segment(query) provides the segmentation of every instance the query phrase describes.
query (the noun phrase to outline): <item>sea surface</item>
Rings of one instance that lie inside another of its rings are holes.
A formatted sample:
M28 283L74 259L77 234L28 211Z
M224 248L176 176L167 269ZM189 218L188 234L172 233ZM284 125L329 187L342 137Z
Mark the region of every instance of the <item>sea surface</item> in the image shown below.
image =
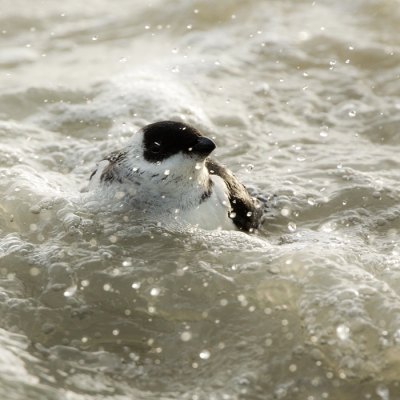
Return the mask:
M246 0L108 0L64 1L0 0L0 399L5 400L126 400L135 399L234 400L400 399L400 60L400 2L395 0ZM264 223L256 233L178 229L149 221L147 217L118 199L107 207L87 192L88 179L97 162L113 150L121 149L134 133L148 123L168 119L191 123L216 142L215 158L230 168L265 205Z

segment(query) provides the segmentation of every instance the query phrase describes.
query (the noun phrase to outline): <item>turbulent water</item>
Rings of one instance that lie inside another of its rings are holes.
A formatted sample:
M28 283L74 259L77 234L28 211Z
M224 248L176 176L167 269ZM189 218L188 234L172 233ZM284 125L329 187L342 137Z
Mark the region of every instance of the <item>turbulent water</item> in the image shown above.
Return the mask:
M400 399L400 188L400 37L399 32L400 2L393 0L321 1L157 0L153 1L101 0L56 2L2 1L0 9L0 394L1 400L201 399ZM86 191L88 179L98 160L113 150L121 149L134 132L146 124L163 119L181 120L197 127L217 143L216 158L227 166L268 206L264 223L256 233L206 231L156 224L118 199L107 207Z

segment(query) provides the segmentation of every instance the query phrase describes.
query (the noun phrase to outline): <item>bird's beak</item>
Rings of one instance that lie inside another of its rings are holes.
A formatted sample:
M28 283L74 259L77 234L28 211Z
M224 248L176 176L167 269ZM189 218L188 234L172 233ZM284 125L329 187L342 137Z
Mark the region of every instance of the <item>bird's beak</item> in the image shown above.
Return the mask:
M192 146L192 152L201 156L205 158L206 157L213 151L216 147L215 143L210 139L206 137L202 136L200 136L194 146Z

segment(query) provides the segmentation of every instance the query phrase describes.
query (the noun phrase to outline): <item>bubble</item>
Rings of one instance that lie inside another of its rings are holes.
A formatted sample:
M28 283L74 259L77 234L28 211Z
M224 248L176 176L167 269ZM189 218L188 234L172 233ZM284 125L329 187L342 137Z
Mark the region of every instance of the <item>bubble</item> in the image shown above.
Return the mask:
M245 168L246 173L247 172L251 172L254 168L254 165L252 164L247 164Z
M295 364L291 364L289 367L289 371L291 372L295 372L297 370L297 366Z
M349 334L350 330L349 327L346 326L342 324L336 328L336 333L339 339L341 340L345 340L349 338Z
M158 296L160 293L160 288L156 287L155 287L151 289L150 294L153 296Z
M77 288L77 287L78 286L74 285L70 287L65 290L64 293L63 293L65 297L71 297L75 295Z
M180 336L181 340L186 342L187 341L191 340L192 338L192 333L190 331L187 331L183 332Z
M285 217L290 215L291 211L290 209L285 207L286 208L282 208L281 213L281 215Z
M236 213L235 212L231 212L229 215L230 218L232 219L236 217Z
M119 200L123 198L126 194L126 193L122 191L119 191L115 193L115 198Z
M296 224L293 222L289 222L288 227L289 231L294 232L297 228Z
M114 329L112 332L113 335L115 336L119 335L119 330L118 329Z
M98 36L93 36L92 39L93 41L97 41L98 40Z
M34 206L30 208L30 212L34 214L40 214L41 210L42 210L40 206L39 205L35 205L37 206Z
M201 169L201 164L200 163L196 163L195 169L197 170Z
M127 267L131 266L132 264L133 263L129 260L126 260L122 262L122 266Z
M307 203L310 205L314 206L316 203L315 199L311 197L307 199Z
M176 66L170 70L174 73L179 73L180 71L180 66Z
M128 60L124 57L120 58L119 62L121 62L122 63L127 61Z
M356 111L354 110L350 110L348 113L349 117L355 117L356 115Z
M332 221L326 223L321 226L320 230L327 233L333 232L336 228L337 226L336 222Z
M116 243L117 241L117 237L113 235L109 237L110 242L112 243Z
M90 284L89 280L82 280L81 282L81 286L84 287L85 287L89 286L89 282Z
M170 169L169 171L168 169L164 171L164 175L168 176L170 173Z
M201 351L199 355L201 359L205 359L203 360L209 359L211 354L210 353L208 350L205 350Z
M252 216L252 212L248 212L246 215L249 217Z

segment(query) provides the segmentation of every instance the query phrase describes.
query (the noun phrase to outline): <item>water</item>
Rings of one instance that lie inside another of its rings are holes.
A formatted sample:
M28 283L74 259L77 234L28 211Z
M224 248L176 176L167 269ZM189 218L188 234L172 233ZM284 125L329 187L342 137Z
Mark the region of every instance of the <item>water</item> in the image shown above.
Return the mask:
M0 20L0 189L0 310L0 398L5 399L297 399L400 399L400 294L399 215L400 74L399 3L385 0L343 1L229 1L189 0L184 2L104 0L58 2L2 1ZM124 145L136 129L160 119L176 119L195 125L217 143L216 157L231 168L270 207L266 219L256 235L227 232L206 232L161 226L126 208L119 198L109 209L85 193L89 176L99 159Z

